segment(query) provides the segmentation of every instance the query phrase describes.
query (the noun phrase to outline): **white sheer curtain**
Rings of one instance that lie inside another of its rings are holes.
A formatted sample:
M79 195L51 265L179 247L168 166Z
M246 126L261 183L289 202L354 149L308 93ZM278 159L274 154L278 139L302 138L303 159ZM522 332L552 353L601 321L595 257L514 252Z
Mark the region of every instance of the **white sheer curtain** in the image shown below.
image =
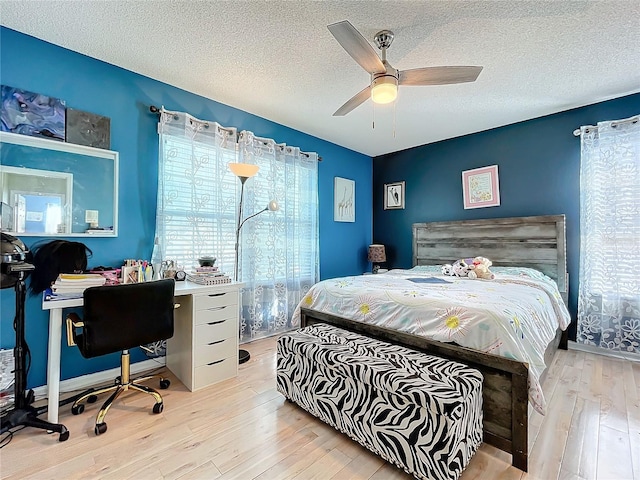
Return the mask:
M198 257L208 255L216 257L220 270L233 277L235 257L235 235L241 183L228 167L231 162L256 163L260 168L257 175L248 179L244 187L243 218L263 210L272 198L280 204L280 211L262 213L244 223L241 231L239 257L239 279L245 283L242 293L240 341L248 341L291 329L290 318L299 301L319 278L318 259L318 154L301 152L298 148L275 143L272 139L259 138L248 132L242 132L238 141L236 129L197 119L185 113L163 111L160 115L159 130L159 170L156 232L163 250L163 258L175 260L188 271L197 264Z
M208 255L216 257L220 270L232 276L234 268L235 254L234 248L237 198L236 190L237 178L229 171L228 163L236 161L236 146L237 134L234 128L222 127L216 123L199 120L187 114L162 110L158 127L159 135L159 171L156 230L163 252L163 258L174 260L188 272L196 265L199 257Z
M581 223L580 282L578 308L577 340L583 343L625 352L640 353L640 121L636 117L626 120L598 123L597 127L581 127Z
M276 212L266 212L246 222L241 231L240 248L239 279L245 283L242 296L241 341L251 340L291 329L290 320L294 309L308 290L318 279L318 159L316 153L304 153L297 148L275 143L272 139L256 137L252 132L242 131L239 140L239 162L259 165L260 169L257 175L246 181L243 211L244 218L263 209L271 199L277 200L281 209Z

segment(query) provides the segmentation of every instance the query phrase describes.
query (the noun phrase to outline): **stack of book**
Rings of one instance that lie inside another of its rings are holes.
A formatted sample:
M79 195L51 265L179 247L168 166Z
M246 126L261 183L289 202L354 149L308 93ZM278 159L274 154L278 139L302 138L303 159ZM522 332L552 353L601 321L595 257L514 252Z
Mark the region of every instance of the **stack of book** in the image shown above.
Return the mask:
M231 283L231 278L225 274L218 271L218 267L197 267L186 275L187 279L192 282L203 285L216 285L220 284Z
M101 286L105 284L106 278L100 274L65 274L63 273L58 275L56 280L51 287L52 292L57 294L72 293L82 293L87 288L95 286Z
M59 274L57 278L50 288L47 288L44 293L45 300L64 300L82 298L84 290L90 287L97 286L103 286L106 282L106 278L100 274Z
M198 273L219 273L218 266L199 266L194 268L193 272Z

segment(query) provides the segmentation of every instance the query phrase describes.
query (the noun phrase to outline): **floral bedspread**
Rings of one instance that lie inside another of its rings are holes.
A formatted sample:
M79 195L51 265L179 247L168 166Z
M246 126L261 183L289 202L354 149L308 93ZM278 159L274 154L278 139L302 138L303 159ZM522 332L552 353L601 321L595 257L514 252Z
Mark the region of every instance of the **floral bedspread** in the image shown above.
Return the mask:
M300 325L300 306L315 310L444 342L454 342L459 345L529 363L529 400L537 411L544 415L546 404L539 380L545 368L544 353L547 346L552 340L558 327L565 330L569 324L570 317L554 281L536 270L527 268L491 267L496 276L495 280L486 280L451 277L442 275L439 266L422 266L407 270L392 270L383 274L346 277L324 280L313 286L297 307L293 317L293 325Z

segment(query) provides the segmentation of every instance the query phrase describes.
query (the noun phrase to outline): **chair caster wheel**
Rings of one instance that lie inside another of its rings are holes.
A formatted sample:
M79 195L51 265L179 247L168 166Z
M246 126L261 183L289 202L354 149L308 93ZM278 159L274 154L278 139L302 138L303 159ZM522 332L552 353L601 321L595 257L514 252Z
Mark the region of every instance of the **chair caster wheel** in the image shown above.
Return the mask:
M96 402L98 398L97 395L90 395L87 399L87 403L94 403Z
M169 388L171 382L167 379L161 379L159 384L161 389L165 389Z
M105 433L107 430L107 424L105 423L98 423L100 424L96 424L95 429L94 428L95 435L99 435Z
M78 415L84 412L85 409L84 404L73 405L71 411L73 415Z
M158 414L162 412L163 410L163 403L156 403L155 405L154 403L153 412L154 414Z
M63 431L61 432L60 433L59 438L59 442L63 442L67 440L68 440L70 434L68 430L67 429L63 427Z

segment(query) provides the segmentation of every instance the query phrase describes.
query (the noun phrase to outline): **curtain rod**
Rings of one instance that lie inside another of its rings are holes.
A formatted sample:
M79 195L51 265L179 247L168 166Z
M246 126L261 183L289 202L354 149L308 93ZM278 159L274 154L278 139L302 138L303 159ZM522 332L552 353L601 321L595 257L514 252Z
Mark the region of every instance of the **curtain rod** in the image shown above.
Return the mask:
M162 113L162 108L159 108L153 105L149 105L149 111L154 114L159 115ZM307 158L309 158L311 154L304 152L301 151L300 154L303 155ZM322 161L322 157L319 155L317 155L317 161L320 162ZM232 131L233 130L220 126L221 129L228 131Z
M159 116L162 112L174 113L174 119L176 120L179 118L175 112L168 111L163 109L164 108L159 108L153 105L152 104L149 108L150 112L155 114ZM234 132L234 129L230 128L226 128L220 125L218 125L219 128L224 131L230 132ZM205 128L209 127L209 122L205 120L195 119L204 124Z
M627 123L636 123L640 120L640 116L637 115L635 116L624 119L611 122L611 126L614 128L620 125ZM588 130L591 129L598 129L597 126L590 125L586 125L576 129L572 132L574 136L580 136L582 129L584 128Z

